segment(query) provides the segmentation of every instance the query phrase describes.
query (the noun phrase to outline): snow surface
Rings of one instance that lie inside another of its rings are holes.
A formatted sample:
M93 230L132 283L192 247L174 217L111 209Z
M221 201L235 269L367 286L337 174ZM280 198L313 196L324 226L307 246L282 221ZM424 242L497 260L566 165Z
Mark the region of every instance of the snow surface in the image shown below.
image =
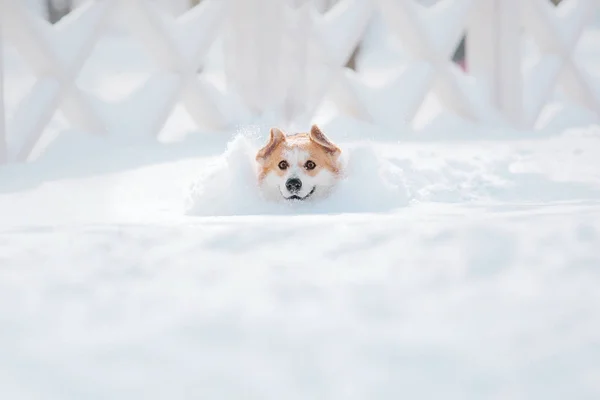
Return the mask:
M253 152L264 141L270 125L263 123L224 133L192 131L185 117L176 113L162 132L167 143L160 144L140 139L144 121L122 120L124 106L112 121L120 134L99 139L66 128L59 115L50 125L46 148L33 163L0 167L0 398L5 399L491 399L596 399L600 397L600 134L597 117L566 102L552 102L538 123L539 129L525 132L473 124L447 113L432 98L421 111L417 133L400 122L395 130L343 117L325 106L318 118L326 134L343 147L349 174L330 198L318 204L274 205L260 201L251 172ZM110 36L99 45L81 76L81 85L117 102L149 75L147 64L126 42ZM7 104L10 113L31 83L13 50L7 48ZM579 49L592 69L598 69L600 34L590 34ZM382 49L364 52L360 67L373 72L391 56ZM103 78L100 71L121 71Z

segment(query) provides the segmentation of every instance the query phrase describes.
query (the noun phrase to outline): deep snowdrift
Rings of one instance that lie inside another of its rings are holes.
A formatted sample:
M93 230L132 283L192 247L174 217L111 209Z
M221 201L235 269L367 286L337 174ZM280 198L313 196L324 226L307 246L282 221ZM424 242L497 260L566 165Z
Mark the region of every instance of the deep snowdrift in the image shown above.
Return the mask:
M228 145L225 152L199 168L193 183L186 195L186 214L199 216L344 213L365 212L369 213L388 212L416 202L533 202L587 200L600 198L600 166L597 155L600 150L600 127L592 125L588 128L572 129L560 135L542 140L527 140L445 143L441 144L415 143L379 143L372 141L341 141L346 174L330 198L319 202L284 204L267 202L261 198L256 183L254 157L257 149L266 132L255 131L238 133ZM333 132L341 137L344 132Z
M186 203L186 212L190 215L240 215L318 213L375 212L389 211L407 204L407 194L401 169L388 161L378 156L372 145L365 144L346 148L342 155L342 162L344 166L344 176L329 198L319 202L292 203L284 204L266 201L261 196L256 183L256 168L254 159L258 145L247 136L239 133L229 144L225 153L219 157L210 166L204 166L197 181L192 184Z
M316 215L348 213L390 213L415 203L508 204L596 201L600 198L600 127L592 126L585 129L573 129L554 137L542 139L454 142L404 142L348 141L343 139L344 133L327 126L328 132L343 149L348 163L347 175L330 198L322 202L280 205L262 201L257 190L253 170L254 150L265 138L240 134L227 144L225 140L210 146L203 140L170 145L101 146L98 140L79 135L57 146L32 165L16 165L0 169L0 218L3 227L101 223L138 223L184 221L200 216L267 215Z

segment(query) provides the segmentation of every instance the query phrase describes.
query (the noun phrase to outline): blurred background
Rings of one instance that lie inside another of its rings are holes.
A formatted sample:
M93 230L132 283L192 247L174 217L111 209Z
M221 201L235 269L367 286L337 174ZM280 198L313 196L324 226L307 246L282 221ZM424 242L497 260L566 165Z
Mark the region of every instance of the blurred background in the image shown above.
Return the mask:
M3 42L4 141L12 159L33 159L62 133L69 130L108 132L117 137L157 138L162 142L179 142L195 132L229 132L241 124L280 124L291 129L302 129L312 122L337 125L348 136L362 137L365 131L382 131L397 139L440 138L445 127L475 138L484 127L510 126L522 130L557 129L594 120L599 113L600 83L597 57L599 20L597 1L551 0L545 2L457 1L318 0L281 2L270 0L132 0L112 2L73 0L25 0L6 3ZM81 97L63 99L60 81L72 79ZM31 16L51 22L47 27L36 22ZM362 130L346 129L347 125L366 127Z
M25 0L40 14L53 24L71 11L75 7L86 1L84 0ZM152 0L159 4L164 9L174 15L178 15L199 4L203 0ZM465 43L463 39L453 56L453 60L464 67L465 49ZM329 10L338 0L317 0L317 7L323 11ZM434 3L438 0L416 0L425 5L429 5ZM348 63L349 68L353 68L355 60L355 54ZM553 4L557 5L563 0L550 0Z

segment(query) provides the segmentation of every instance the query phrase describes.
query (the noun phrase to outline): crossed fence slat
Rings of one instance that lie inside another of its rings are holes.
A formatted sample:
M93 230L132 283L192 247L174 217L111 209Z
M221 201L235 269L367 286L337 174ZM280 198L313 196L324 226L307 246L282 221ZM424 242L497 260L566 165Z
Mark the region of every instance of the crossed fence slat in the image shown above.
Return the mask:
M323 16L312 3L292 4L267 0L234 0L232 23L240 29L229 32L227 58L228 75L233 88L238 91L252 112L261 113L276 110L286 124L309 119L334 83L343 78L340 72L363 35L372 11L370 2L362 0L341 0ZM261 23L267 23L278 35L260 28ZM336 32L344 33L332 44L330 38ZM356 95L347 93L351 97Z
M25 9L23 2L12 1L4 5L2 22L12 42L32 69L38 79L34 86L19 107L8 126L8 131L14 133L10 136L14 139L15 155L8 152L8 157L21 161L25 160L36 144L55 111L60 107L69 121L83 130L98 134L105 133L105 126L92 107L88 96L75 85L75 80L99 36L101 28L115 5L114 0L106 0L98 3L87 3L53 27L48 22L34 16ZM84 35L76 49L71 49L71 54L58 52L55 44L51 39L54 34L67 32L77 30L76 35ZM89 24L87 30L80 29L82 24Z
M181 98L188 112L199 126L208 126L216 128L221 128L227 124L226 117L211 99L218 96L209 84L198 79L197 72L202 66L210 47L216 38L224 21L225 13L225 3L217 0L206 0L184 15L176 19L161 16L154 6L146 1L138 0L126 0L126 5L130 7L129 14L132 18L130 25L131 29L162 69L177 76L177 85L161 109L155 125L152 129L152 133L158 134L177 101ZM184 54L185 50L176 39L173 34L177 29L181 29L191 37L185 39L195 41L195 45L189 50L190 54ZM193 25L201 27L201 30L192 30Z
M596 0L570 0L562 3L556 8L546 0L530 0L523 3L523 15L525 28L532 34L542 53L542 58L528 80L536 85L536 89L526 90L525 115L526 124L532 124L539 114L551 92L557 85L562 86L570 97L575 101L593 110L600 112L600 100L594 92L591 78L577 63L573 55L575 49L583 33L585 28L594 17L597 5ZM538 74L540 78L536 80L534 74ZM544 68L547 73L540 73Z
M464 83L463 74L451 62L452 53L463 34L467 32L467 57L470 74L475 77L486 98L506 119L519 126L531 126L556 86L560 85L573 100L600 114L600 100L592 88L592 79L574 58L574 48L598 7L600 0L565 0L557 9L546 0L442 0L430 8L419 5L415 0L338 0L332 8L330 2L267 0L207 0L178 18L163 14L147 0L90 0L54 26L28 12L21 0L0 0L0 47L3 38L13 44L32 68L38 80L12 116L6 116L0 97L0 162L27 159L55 111L60 108L71 123L84 131L100 134L107 133L107 124L92 106L91 98L74 84L77 76L112 15L127 12L129 29L150 54L163 73L172 76L174 84L152 117L148 135L157 135L179 99L198 125L221 129L233 124L237 117L220 106L230 100L199 75L209 49L219 36L223 38L228 95L239 96L249 114L274 112L287 122L308 122L324 98L333 98L342 110L367 120L377 119L370 102L366 100L360 74L344 69L344 65L361 40L374 12L379 10L392 33L400 38L412 60L412 67L385 84L393 89L411 83L410 94L398 89L397 100L405 105L402 116L411 121L431 89L451 110L476 120L489 118L480 108L480 101ZM524 75L521 70L521 28L532 34L543 55L532 75ZM73 32L79 36L75 44L62 40Z

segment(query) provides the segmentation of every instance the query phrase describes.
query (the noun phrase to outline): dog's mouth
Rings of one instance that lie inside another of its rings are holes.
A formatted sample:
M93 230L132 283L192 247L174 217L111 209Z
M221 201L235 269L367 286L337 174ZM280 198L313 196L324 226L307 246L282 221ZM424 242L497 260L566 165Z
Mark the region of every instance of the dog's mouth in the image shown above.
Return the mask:
M287 200L297 200L302 201L307 199L315 192L316 188L316 186L315 185L312 189L306 196L302 197L297 195L293 195L288 197L282 196Z

